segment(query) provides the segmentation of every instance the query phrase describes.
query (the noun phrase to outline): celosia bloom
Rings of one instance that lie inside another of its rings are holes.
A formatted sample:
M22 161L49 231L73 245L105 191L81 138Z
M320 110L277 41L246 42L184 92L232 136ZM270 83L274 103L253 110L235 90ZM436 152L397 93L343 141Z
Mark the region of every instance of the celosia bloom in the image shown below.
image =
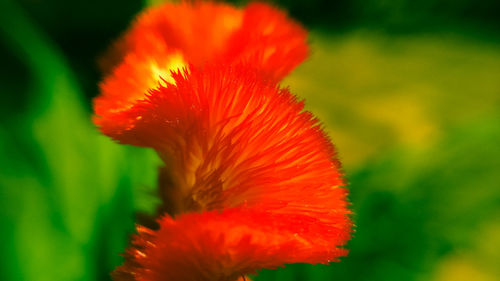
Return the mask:
M163 10L153 10L141 17L122 43L123 61L103 84L103 95L96 100L96 122L104 133L124 144L155 148L165 164L161 171L160 192L166 213L158 220L159 230L153 230L139 225L132 247L127 250L125 263L113 273L116 280L185 280L232 281L263 268L274 268L290 263L328 263L347 253L342 247L349 238L351 225L346 200L346 191L334 149L318 122L288 90L277 87L277 82L284 74L282 66L268 60L273 57L285 62L296 62L285 67L289 70L303 57L295 57L291 49L279 44L279 38L293 38L295 29L301 39L304 32L293 24L291 30L283 14L262 4L253 5L242 11L220 4L206 3L167 5L176 14L185 13L186 17L170 15ZM157 73L149 71L152 62L169 61L167 72L160 72L161 84ZM262 34L277 41L273 44L247 38L244 34ZM207 49L197 53L192 42L207 41ZM224 24L224 17L211 18L209 11L227 15L230 25ZM170 51L171 42L185 42L174 52ZM187 60L190 66L176 71L177 66L184 66ZM155 42L168 42L163 45L147 46ZM275 53L269 55L267 49L270 45ZM177 17L180 22L171 22L170 17ZM218 27L222 32L208 31ZM245 24L247 16L253 24ZM250 59L255 55L263 60ZM165 38L148 34L162 34ZM198 34L209 34L200 39Z

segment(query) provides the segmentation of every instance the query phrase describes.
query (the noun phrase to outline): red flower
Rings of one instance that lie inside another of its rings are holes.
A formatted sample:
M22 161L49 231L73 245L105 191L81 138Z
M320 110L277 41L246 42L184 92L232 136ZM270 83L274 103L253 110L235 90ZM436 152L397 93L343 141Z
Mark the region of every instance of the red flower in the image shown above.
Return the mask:
M289 91L278 87L276 83L306 57L307 51L304 30L280 12L263 4L252 4L242 11L227 5L207 2L182 3L168 4L145 12L117 45L115 56L119 63L101 85L102 95L95 100L96 122L103 133L122 143L154 148L165 163L160 178L160 194L167 214L158 220L159 227L157 231L139 226L132 247L127 250L125 263L114 272L115 278L121 280L188 280L232 281L263 268L273 268L290 263L328 263L347 253L341 248L350 237L350 223L343 180L333 146L317 121Z
M128 109L135 101L142 99L149 89L156 88L163 79L172 83L170 72L191 64L200 68L207 63L230 64L237 62L247 63L260 70L263 79L279 81L307 56L306 32L303 28L286 17L284 13L267 5L255 3L247 6L243 11L222 3L194 1L194 2L169 3L147 10L139 16L128 32L115 46L108 58L107 67L114 69L100 86L102 95L95 100L95 108L96 114L105 118L109 114Z
M133 275L136 280L232 280L261 268L273 268L288 263L303 262L314 263L335 261L338 256L346 255L346 251L340 248L349 238L350 224L345 198L346 192L332 145L310 113L303 111L303 104L286 90L277 88L273 83L263 82L258 73L244 66L205 66L203 71L193 67L188 71L173 74L174 84L168 84L150 92L146 99L139 102L128 111L116 115L114 131L107 132L122 143L153 147L167 164L166 171L176 191L164 190L166 196L178 204L173 213L194 213L179 216L174 220L167 216L159 220L160 230L155 232L140 228L140 233L135 239L126 264L118 269L116 276Z

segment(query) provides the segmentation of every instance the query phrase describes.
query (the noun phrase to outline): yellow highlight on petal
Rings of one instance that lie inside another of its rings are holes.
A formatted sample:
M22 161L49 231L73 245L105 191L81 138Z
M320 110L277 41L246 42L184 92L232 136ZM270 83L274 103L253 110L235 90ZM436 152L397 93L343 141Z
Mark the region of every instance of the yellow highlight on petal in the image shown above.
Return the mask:
M164 80L169 83L176 84L171 74L171 71L176 71L183 68L183 67L188 66L183 57L179 52L174 54L170 55L165 63L160 65L159 61L153 61L150 66L152 79L151 83L149 88L155 88L160 83Z

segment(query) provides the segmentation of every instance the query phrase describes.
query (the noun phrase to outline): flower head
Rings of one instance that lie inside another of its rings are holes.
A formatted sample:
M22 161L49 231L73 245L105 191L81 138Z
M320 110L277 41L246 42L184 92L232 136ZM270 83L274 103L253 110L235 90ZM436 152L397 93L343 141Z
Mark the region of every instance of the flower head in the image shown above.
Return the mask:
M103 133L122 143L156 149L165 165L161 170L159 191L163 202L163 214L158 221L159 229L153 230L139 225L131 247L126 251L126 262L113 273L116 280L183 280L232 281L263 268L274 268L290 263L328 263L347 253L342 247L350 237L350 222L343 179L333 146L312 114L304 110L304 104L287 90L279 87L276 83L306 57L305 31L279 11L264 4L252 4L242 10L223 4L197 1L163 5L142 14L116 47L114 68L101 85L102 95L95 100L96 122Z

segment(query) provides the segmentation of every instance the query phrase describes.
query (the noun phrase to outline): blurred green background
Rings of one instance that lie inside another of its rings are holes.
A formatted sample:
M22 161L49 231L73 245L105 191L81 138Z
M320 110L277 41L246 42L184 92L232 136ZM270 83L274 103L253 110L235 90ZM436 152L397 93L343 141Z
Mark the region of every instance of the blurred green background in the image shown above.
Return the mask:
M253 280L343 280L347 281L456 280L500 280L500 85L500 2L492 0L424 0L334 0L278 0L277 4L287 9L310 29L311 57L282 83L306 100L307 108L319 116L337 147L349 182L356 231L348 246L350 254L339 263L328 265L291 265L278 270L264 270ZM3 280L110 280L109 273L119 263L138 212L151 212L157 202L154 191L159 161L150 150L117 145L99 134L90 121L92 97L97 96L100 77L96 60L142 8L155 2L125 1L1 0L0 5L0 202L0 268Z

